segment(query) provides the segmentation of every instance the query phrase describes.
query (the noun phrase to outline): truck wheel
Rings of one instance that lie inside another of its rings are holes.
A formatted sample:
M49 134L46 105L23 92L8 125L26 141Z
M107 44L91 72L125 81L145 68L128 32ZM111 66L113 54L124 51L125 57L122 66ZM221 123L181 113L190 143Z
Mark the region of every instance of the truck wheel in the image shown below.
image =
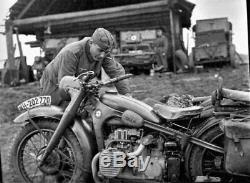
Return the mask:
M232 45L231 44L229 51L229 58L230 56L229 60L230 58L230 63L231 67L236 68L236 61L235 54L236 56L235 51L235 47Z

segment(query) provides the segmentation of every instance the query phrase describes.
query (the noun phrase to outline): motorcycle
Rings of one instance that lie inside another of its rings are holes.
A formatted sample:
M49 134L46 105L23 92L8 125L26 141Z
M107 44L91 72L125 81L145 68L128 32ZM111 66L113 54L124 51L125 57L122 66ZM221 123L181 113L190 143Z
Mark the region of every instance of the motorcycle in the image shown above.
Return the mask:
M133 76L129 74L102 82L92 81L95 72L89 71L78 76L75 80L79 82L81 89L66 88L71 100L66 108L50 105L51 101L50 96L40 96L28 100L17 106L21 110L27 110L14 120L15 123L24 123L23 127L16 136L11 153L11 160L16 173L26 182L93 182L97 183L104 182L192 182L199 176L219 176L224 182L228 177L224 165L223 133L218 125L222 118L213 116L202 116L203 106L195 106L183 108L171 107L161 104L156 104L152 107L136 99L119 94L113 91L107 91L100 95L100 88ZM214 105L218 107L222 97L222 88L213 97ZM239 106L245 111L245 106Z

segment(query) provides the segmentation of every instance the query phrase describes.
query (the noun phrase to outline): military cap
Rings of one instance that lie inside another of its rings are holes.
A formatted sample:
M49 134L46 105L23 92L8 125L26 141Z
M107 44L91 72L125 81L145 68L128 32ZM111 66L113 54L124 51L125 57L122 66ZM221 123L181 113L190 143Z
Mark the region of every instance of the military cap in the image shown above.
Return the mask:
M93 34L92 37L94 43L98 45L98 46L104 50L111 50L115 45L115 41L111 33L107 30L103 28L97 28Z

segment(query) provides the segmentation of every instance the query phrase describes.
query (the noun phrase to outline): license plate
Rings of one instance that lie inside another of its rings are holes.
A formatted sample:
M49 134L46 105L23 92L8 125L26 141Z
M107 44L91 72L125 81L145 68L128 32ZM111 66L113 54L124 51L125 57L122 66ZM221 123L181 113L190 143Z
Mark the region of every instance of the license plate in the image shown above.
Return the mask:
M31 98L23 102L19 105L18 105L17 109L21 111L21 110L25 110L33 108L40 106L47 106L51 105L51 96L40 96L32 98Z

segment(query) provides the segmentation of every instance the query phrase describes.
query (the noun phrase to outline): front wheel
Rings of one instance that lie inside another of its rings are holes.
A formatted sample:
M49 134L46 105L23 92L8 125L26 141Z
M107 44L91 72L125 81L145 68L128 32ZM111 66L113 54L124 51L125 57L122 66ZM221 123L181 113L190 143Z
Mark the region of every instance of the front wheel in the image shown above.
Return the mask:
M58 124L54 120L43 119L36 122L42 133L42 134L30 123L26 124L19 132L14 139L14 140L10 155L10 160L11 166L16 174L25 182L35 183L36 182L80 182L86 182L89 176L82 168L83 166L84 160L81 148L79 143L73 132L67 129L62 138L58 146L56 147L45 161L44 165L38 167L39 159L44 151Z

